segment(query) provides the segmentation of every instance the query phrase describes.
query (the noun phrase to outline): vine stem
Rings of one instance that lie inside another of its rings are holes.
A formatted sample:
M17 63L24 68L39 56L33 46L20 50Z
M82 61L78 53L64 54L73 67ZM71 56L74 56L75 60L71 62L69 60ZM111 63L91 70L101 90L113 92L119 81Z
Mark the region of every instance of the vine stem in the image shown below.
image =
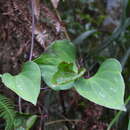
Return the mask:
M45 123L45 127L46 126L59 123L64 122L81 122L81 120L79 120L73 119L75 120L71 119L73 120L69 119L66 119L62 120L63 119L59 120L52 121Z
M22 109L21 98L19 96L18 100L19 110L20 113L22 113Z
M32 14L32 31L31 44L30 53L29 57L29 61L32 61L33 54L34 44L34 35L35 25L35 21L34 8L34 2L35 1L31 0L31 4ZM18 102L19 107L19 111L21 114L22 110L21 97L19 97Z

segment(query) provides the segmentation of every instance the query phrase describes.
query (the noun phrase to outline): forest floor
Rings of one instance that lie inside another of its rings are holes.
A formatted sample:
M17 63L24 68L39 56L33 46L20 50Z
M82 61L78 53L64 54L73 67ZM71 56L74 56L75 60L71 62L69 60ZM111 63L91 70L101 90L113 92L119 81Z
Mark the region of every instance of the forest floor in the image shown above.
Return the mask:
M32 104L22 100L22 111L25 113L36 114L39 116L39 120L35 125L34 130L74 130L105 130L109 122L111 118L112 113L113 112L100 106L85 100L78 95L74 90L56 92L48 88L41 90L37 105L33 106ZM31 40L31 13L30 2L26 0L0 0L0 6L1 4L0 11L0 73L9 72L14 75L21 71L21 65L29 59ZM45 41L40 42L35 38L35 45L33 53L33 58L37 57L44 52L45 47L53 41L56 40L65 38L62 31L57 33L54 24L48 25L45 21L37 23L39 28L42 26L49 36ZM0 86L0 93L13 100L16 109L18 112L18 96L8 89L1 83ZM56 18L54 12L46 6L41 4L42 10L47 12L48 10L48 15ZM41 86L46 88L44 82ZM0 124L2 124L4 120L0 120ZM45 18L49 17L46 14ZM46 34L44 34L43 39Z

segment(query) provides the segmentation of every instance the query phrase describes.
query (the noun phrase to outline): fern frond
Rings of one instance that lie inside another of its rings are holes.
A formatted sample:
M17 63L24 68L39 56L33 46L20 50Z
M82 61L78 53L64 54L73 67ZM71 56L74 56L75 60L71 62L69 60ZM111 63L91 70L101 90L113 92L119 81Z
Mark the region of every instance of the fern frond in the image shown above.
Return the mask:
M14 106L12 102L11 104L11 101L9 99L2 95L0 95L0 117L2 118L6 121L6 125L5 130L13 130L14 121L16 112L14 110Z

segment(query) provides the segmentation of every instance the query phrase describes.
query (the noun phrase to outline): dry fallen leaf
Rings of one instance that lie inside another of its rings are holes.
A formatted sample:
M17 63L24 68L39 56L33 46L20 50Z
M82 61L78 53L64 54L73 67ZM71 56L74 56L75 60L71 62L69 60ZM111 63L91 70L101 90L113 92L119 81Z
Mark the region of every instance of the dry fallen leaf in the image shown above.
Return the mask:
M55 9L56 8L58 7L59 0L51 0L52 3Z
M35 28L34 34L36 35L36 39L40 44L44 49L45 47L45 41L48 36L45 29L44 31L42 27L42 25L41 27L38 23L37 25L36 23Z

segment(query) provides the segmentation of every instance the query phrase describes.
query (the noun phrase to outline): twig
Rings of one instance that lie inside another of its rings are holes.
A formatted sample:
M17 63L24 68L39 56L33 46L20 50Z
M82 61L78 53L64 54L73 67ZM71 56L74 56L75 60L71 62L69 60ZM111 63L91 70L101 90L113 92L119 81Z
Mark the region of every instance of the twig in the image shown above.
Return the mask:
M29 61L33 60L32 59L33 54L34 42L34 35L35 25L35 21L34 8L34 2L35 1L31 0L32 14L32 33L31 44L31 48L30 52Z
M62 22L62 21L59 11L55 8L54 8L57 16L60 22ZM68 34L66 27L64 27L64 31L65 37L69 40L71 40Z
M61 120L63 119L59 120L52 121L45 123L45 127L46 126L59 123L66 122L80 122L82 120L75 120L65 119Z
M20 114L22 111L21 98L19 97L18 100L19 110Z
M43 87L45 88L41 88L40 90L46 90L51 89L47 87Z
M122 67L123 69L126 63L128 58L129 58L130 54L130 49L129 47L121 61Z

